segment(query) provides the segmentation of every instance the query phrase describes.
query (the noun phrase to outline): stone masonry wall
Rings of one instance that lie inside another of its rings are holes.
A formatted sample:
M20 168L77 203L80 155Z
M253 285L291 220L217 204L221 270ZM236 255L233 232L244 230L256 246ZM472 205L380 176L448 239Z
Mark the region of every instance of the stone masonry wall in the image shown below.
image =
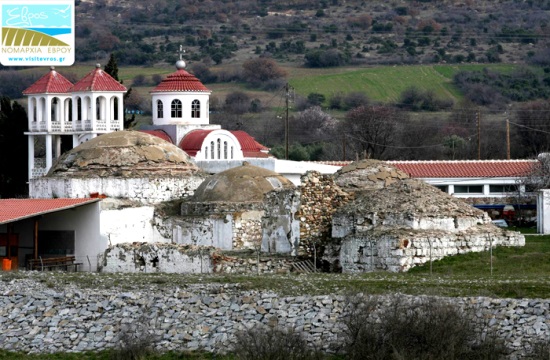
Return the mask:
M376 232L359 236L352 236L342 239L341 244L333 244L325 253L324 259L335 267L341 266L343 272L360 272L382 270L394 272L404 272L415 266L437 260L449 256L471 252L487 251L491 246L521 246L525 244L524 236L519 233L510 231L501 232L499 228L497 233L489 231L468 231L457 233L447 233L439 231L420 231L404 230L390 233Z
M281 297L272 292L240 291L233 285L197 284L182 288L167 288L159 290L135 290L123 292L112 290L66 288L62 290L49 289L46 285L38 281L18 279L9 281L0 281L0 320L2 327L0 334L0 348L7 350L37 353L94 351L118 346L120 337L124 333L150 339L157 351L184 350L203 350L213 352L227 352L234 343L236 332L256 324L292 328L304 334L308 342L326 350L336 341L342 330L341 320L345 312L345 297L336 295L316 296ZM496 331L512 351L511 359L520 358L536 340L549 339L550 300L526 299L493 299L480 298L456 298L451 301L462 308L472 310L478 320ZM387 306L389 299L382 297L380 306ZM406 302L415 302L413 297Z
M334 182L332 175L321 175L320 173L312 171L305 174L301 179L301 205L297 215L300 220L300 254L312 254L313 248L313 244L325 243L331 237L332 221L332 216L336 209L350 200L350 195L340 189Z
M259 273L263 274L284 273L291 272L292 264L296 259L291 256L268 256L261 254L258 266L258 259L255 252L251 251L222 252L213 247L164 243L136 243L124 243L110 246L99 259L98 268L100 272L109 273L154 273L158 272L186 274L197 273L209 273L254 274Z
M191 196L197 187L201 184L204 179L202 176L191 176L184 178L173 177L143 178L73 178L69 179L63 178L54 178L44 177L30 180L30 198L81 198L90 197L91 194L95 193L103 196L115 198L126 198L147 204L162 202L184 197Z

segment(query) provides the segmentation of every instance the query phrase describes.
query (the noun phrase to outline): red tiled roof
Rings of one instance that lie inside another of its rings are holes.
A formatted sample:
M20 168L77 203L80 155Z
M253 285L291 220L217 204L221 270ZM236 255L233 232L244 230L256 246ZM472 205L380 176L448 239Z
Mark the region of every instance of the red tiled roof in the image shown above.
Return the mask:
M535 160L481 160L479 161L387 161L387 163L400 169L415 178L468 178L477 177L481 178L490 177L514 177L526 175L532 170L534 165L539 161Z
M93 199L89 198L81 199L65 199L60 198L56 199L0 199L0 224L8 223L48 213L69 209L99 201L99 199Z
M96 68L75 84L69 91L75 92L90 91L112 91L123 92L127 91L127 88L121 84L104 71L97 65Z
M195 157L197 153L202 147L204 140L209 133L214 130L193 130L186 134L179 143L179 147L184 151L190 156Z
M74 85L62 75L56 71L53 67L50 71L22 92L24 95L33 94L63 94L68 93L68 90Z
M167 78L160 82L150 93L161 92L210 92L210 90L203 85L195 76L182 69L180 69L175 72L167 76Z
M171 138L165 131L161 130L138 130L141 132L146 133L150 135L156 136L164 140L173 144L173 142Z

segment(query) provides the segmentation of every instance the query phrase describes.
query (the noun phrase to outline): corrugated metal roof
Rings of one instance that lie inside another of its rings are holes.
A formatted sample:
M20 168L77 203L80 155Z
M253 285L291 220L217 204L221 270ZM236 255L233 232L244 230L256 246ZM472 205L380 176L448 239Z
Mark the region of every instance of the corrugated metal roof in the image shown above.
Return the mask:
M73 85L71 82L53 68L51 70L30 86L22 92L24 95L35 94L66 94Z
M161 92L210 92L210 90L203 85L195 76L182 69L180 69L175 72L167 76L167 78L160 82L150 93Z
M523 176L529 173L538 162L537 160L482 160L478 161L473 160L469 161L387 161L388 164L394 166L407 173L412 177L417 178L469 178L478 177L482 178L487 177L514 177Z
M72 92L97 91L110 91L123 92L127 91L127 88L121 84L104 71L97 65L96 68L75 84L70 90Z
M0 199L0 224L4 224L29 218L40 215L59 211L69 209L99 201L99 199L86 198L84 199L65 199L59 198L57 199Z

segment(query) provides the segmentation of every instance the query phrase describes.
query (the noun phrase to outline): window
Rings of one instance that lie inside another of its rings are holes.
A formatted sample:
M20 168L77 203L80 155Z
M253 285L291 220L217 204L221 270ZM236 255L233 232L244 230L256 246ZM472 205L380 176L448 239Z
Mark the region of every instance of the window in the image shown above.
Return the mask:
M191 109L191 117L194 118L200 118L200 102L199 100L195 100L192 102Z
M77 120L80 121L82 120L82 100L83 99L79 98L77 100Z
M163 118L163 104L161 100L157 100L157 118Z
M205 149L205 159L208 159L208 146L206 146Z
M446 193L448 193L448 186L446 185L439 185L435 186L435 187L442 191Z
M511 193L519 191L517 185L511 184L503 185L505 184L501 185L490 185L490 193Z
M215 145L213 140L210 145L211 145L211 159L215 159Z
M217 142L217 159L221 159L221 141L218 137Z
M228 157L228 144L225 140L224 142L224 159L227 159Z
M454 188L454 192L457 194L471 193L482 194L483 192L483 186L481 185L455 185Z
M182 104L180 100L176 99L172 101L171 106L171 117L174 118L182 118Z

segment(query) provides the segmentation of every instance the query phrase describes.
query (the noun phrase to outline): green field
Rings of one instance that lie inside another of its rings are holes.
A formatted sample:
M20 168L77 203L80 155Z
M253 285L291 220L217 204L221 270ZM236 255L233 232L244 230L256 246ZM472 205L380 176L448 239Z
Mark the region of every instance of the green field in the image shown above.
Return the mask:
M452 83L453 75L460 71L470 71L481 70L487 67L494 70L508 72L514 69L515 65L488 65L484 64L476 65L426 65L404 66L383 66L360 69L339 69L335 71L331 69L316 70L311 72L305 71L290 71L289 83L293 86L298 94L306 96L310 93L319 93L328 98L334 93L365 92L371 100L382 102L394 102L398 100L401 93L408 88L415 86L424 90L431 90L443 98L450 98L456 101L460 100L462 94Z

